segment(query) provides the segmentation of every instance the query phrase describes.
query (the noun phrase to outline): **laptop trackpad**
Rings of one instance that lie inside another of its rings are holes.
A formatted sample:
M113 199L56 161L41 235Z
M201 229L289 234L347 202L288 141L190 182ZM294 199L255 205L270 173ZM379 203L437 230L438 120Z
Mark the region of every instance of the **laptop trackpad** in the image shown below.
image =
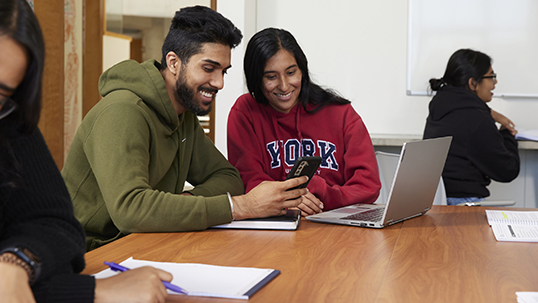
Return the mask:
M346 207L344 208L343 208L331 211L331 213L338 213L347 214L356 213L364 211L371 210L371 208L361 207Z

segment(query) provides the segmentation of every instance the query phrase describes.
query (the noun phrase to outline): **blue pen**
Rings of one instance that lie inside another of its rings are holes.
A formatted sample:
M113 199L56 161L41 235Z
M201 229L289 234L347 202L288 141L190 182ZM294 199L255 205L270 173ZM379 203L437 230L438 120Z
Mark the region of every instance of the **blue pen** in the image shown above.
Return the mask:
M162 281L162 282L166 288L170 290L178 293L187 295L188 293L187 291L180 287L165 281ZM123 266L113 262L104 262L105 265L109 266L111 270L115 271L124 272L130 270L129 268Z

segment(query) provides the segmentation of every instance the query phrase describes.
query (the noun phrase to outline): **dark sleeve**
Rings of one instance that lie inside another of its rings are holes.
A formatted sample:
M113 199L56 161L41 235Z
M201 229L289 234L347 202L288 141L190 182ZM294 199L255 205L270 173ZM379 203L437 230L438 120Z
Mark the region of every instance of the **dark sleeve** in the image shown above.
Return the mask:
M480 171L493 180L501 182L509 182L513 180L518 176L520 169L520 161L517 142L507 129L499 131L493 122L485 119L478 127L471 138L468 148L469 158Z
M50 279L42 280L37 284L35 284L32 288L37 303L60 303L64 302L69 303L93 303L94 299L95 279L93 276L74 274L60 274L52 276Z
M5 201L4 210L4 233L0 245L0 249L7 247L21 245L31 250L42 261L41 273L37 278L33 286L36 291L36 298L45 289L54 289L62 286L55 285L56 281L63 283L67 281L87 280L82 284L93 292L94 282L90 279L75 275L83 270L84 266L85 240L83 229L74 216L71 200L63 180L39 130L30 135L22 137L14 141L12 145L13 153L15 157L14 166L18 168L21 180L15 188L3 189ZM72 276L63 280L60 277Z

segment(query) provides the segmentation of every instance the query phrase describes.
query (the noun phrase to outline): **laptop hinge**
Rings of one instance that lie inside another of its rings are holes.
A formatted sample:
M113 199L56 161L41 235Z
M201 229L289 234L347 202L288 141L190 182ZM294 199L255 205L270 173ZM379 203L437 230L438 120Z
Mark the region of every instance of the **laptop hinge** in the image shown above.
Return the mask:
M395 224L406 220L417 217L422 215L422 213L418 213L420 214L415 214L415 215L404 218L401 219L390 223L386 225ZM390 220L386 222L394 221L393 220L393 219Z

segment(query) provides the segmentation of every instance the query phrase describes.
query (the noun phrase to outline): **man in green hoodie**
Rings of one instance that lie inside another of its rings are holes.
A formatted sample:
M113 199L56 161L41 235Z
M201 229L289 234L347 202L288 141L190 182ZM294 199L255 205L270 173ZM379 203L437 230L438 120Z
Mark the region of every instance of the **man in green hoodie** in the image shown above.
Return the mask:
M122 62L107 70L100 78L99 89L103 98L87 115L79 128L71 146L62 173L73 201L76 216L86 230L86 249L91 250L133 232L168 232L202 230L211 226L247 218L272 216L285 213L285 209L299 205L306 189L286 190L305 182L307 177L280 182L265 182L244 196L243 183L237 170L230 164L205 135L196 115L204 115L209 112L216 93L223 88L223 76L230 67L231 49L239 44L242 38L241 32L227 19L207 7L196 6L182 9L176 13L164 43L162 63L152 60L140 64L131 60ZM193 190L184 191L185 180L194 186Z

